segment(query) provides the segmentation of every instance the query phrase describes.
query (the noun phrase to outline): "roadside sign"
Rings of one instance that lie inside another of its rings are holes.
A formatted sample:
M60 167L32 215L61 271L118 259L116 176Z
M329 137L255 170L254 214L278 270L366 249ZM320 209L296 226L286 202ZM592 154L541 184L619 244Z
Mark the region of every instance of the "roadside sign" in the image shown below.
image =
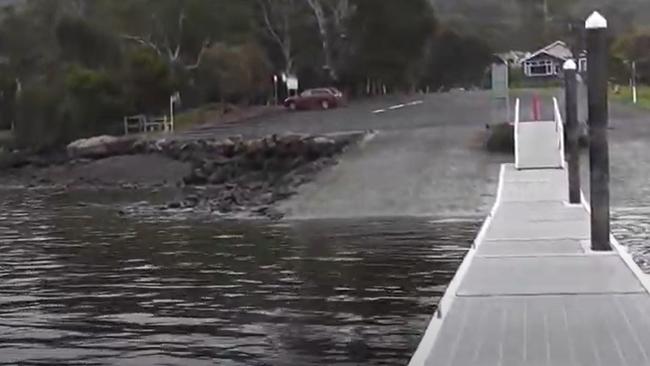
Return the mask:
M297 77L293 75L291 75L287 77L286 86L287 84L287 89L291 91L297 91L299 88L299 82Z

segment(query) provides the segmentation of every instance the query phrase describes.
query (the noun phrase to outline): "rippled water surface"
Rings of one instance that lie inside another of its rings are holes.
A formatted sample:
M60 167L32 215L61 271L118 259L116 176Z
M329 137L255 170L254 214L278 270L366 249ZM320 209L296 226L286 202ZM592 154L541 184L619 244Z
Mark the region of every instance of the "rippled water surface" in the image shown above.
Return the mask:
M0 221L0 364L161 365L405 365L419 340L437 302L478 230L480 220L383 219L379 220L311 221L277 224L246 221L221 223L173 218L152 220L121 216L113 206L101 204L120 200L107 194L91 194L82 198L42 193L5 192L1 194Z

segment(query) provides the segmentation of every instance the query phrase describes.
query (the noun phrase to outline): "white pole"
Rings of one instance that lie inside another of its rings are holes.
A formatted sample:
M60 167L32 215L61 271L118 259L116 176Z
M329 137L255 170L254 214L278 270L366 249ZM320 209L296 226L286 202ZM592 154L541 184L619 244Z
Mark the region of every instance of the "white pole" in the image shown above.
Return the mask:
M170 98L170 115L169 132L173 132L174 130L174 107L175 97L173 94Z
M637 104L638 100L637 88L636 81L636 63L634 60L632 63L632 85L633 103L636 104Z
M274 104L275 106L279 105L279 94L278 83L279 79L277 74L275 74L273 75L274 93L273 91L274 97Z
M278 88L278 84L277 77L274 77L274 105L276 105L276 107L279 103L279 99L278 94L279 96Z

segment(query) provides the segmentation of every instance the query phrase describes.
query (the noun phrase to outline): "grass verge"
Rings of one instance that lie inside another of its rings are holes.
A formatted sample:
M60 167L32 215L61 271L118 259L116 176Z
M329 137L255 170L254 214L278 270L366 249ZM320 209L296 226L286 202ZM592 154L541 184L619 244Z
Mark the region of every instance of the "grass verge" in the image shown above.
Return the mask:
M220 119L234 107L225 104L215 103L213 104L209 104L196 108L182 112L175 117L175 126L176 130L181 131L186 130L192 127L211 121Z
M637 91L638 102L635 106L646 109L650 109L650 86L646 85L641 85L643 86L638 86ZM617 93L611 92L611 99L625 104L633 104L633 99L632 92L631 88L627 87L621 87Z

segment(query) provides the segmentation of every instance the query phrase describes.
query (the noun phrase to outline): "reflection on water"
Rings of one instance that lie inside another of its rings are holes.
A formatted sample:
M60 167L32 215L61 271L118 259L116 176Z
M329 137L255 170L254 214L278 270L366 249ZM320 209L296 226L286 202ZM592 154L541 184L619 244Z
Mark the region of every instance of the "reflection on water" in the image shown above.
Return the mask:
M397 219L294 222L279 224L240 221L220 223L182 220L144 220L120 216L112 206L102 206L102 202L120 201L118 197L89 195L82 200L96 203L77 205L79 197L49 196L44 193L1 193L0 223L0 364L24 364L217 365L404 365L414 350L437 302L478 230L479 220L437 222L425 219Z

